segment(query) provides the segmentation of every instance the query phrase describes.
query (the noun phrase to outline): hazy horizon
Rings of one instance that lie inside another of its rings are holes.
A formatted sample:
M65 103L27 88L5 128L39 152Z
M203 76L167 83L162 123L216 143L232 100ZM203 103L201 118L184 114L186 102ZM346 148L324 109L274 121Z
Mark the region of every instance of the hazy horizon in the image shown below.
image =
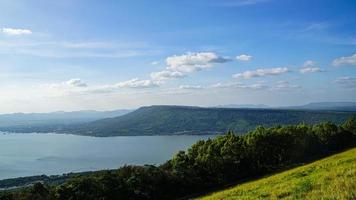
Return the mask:
M44 112L17 112L1 113L0 111L0 115L13 114L47 114L54 113L67 112L65 113L72 112L83 112L87 111L100 112L109 112L123 110L133 111L142 107L157 106L181 106L209 108L219 108L217 107L227 108L272 108L270 109L277 108L283 108L294 107L303 106L316 103L349 103L356 104L356 102L350 102L352 101L346 102L335 101L333 102L310 102L305 104L291 105L277 105L275 106L263 104L229 104L217 105L207 106L191 105L181 104L183 105L173 104L159 104L143 105L138 107L126 108L119 108L107 110L97 110L93 109L87 110L56 110Z

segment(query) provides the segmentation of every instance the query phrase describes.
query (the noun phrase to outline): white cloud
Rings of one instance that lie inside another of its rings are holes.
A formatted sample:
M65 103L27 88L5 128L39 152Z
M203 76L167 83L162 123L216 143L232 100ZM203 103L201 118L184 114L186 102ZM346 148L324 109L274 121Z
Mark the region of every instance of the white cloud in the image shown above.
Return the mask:
M355 89L356 87L356 77L341 77L337 79L334 82L338 84L342 87L351 89Z
M252 56L251 55L247 55L243 54L242 55L236 56L236 59L240 61L248 61L252 60Z
M142 80L136 78L126 81L120 82L114 85L115 87L120 88L147 88L158 87L159 85L158 83L151 80Z
M318 67L304 67L299 70L301 72L299 73L306 74L304 73L309 73L324 72Z
M343 57L338 58L334 60L333 60L332 64L335 66L348 65L356 65L356 54L352 54L354 55Z
M22 29L6 28L2 28L2 33L7 34L5 35L17 36L24 35L28 35L32 34L32 31L28 29Z
M182 85L178 87L180 88L178 89L196 90L200 90L205 88L204 87L199 85Z
M248 79L258 77L263 77L267 76L278 75L289 72L288 68L284 67L277 67L279 68L262 69L258 69L254 71L246 71L242 73L238 73L233 75L233 78L241 78Z
M175 79L185 77L185 76L186 75L181 72L175 71L171 71L165 70L164 71L156 72L151 73L151 77L153 80L160 81L164 80Z
M216 54L212 52L201 52L197 53L188 53L183 55L177 56L177 55L169 57L166 58L167 69L171 70L172 71L176 71L185 73L189 73L212 67L214 63L225 63L231 61L230 59L226 58L220 57Z
M160 61L153 61L149 64L153 65L157 65L160 64Z
M65 84L69 86L76 87L87 87L87 84L85 83L80 79L71 79L65 82Z
M303 67L314 67L317 63L317 62L310 60L308 60L304 62Z

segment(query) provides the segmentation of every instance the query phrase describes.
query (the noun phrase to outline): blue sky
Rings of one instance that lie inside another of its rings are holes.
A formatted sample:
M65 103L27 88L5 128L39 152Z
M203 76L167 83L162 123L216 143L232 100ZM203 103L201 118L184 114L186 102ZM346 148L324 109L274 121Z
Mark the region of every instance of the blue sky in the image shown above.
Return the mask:
M128 1L118 0L113 1L67 0L56 1L38 0L0 0L0 113L19 112L45 112L59 110L78 110L85 109L108 110L123 108L134 108L145 105L166 104L209 106L228 104L265 104L274 106L295 105L318 101L356 101L356 1L348 0L193 0L168 1L164 0L142 1L132 0Z

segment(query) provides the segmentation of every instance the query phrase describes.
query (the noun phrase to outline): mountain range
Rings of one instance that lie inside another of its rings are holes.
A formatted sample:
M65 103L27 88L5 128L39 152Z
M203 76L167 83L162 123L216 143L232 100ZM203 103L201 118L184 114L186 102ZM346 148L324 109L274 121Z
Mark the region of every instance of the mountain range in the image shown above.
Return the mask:
M101 136L134 135L158 135L162 134L166 135L179 134L221 134L229 130L239 133L244 133L253 129L260 125L268 127L277 125L281 125L302 123L313 124L325 121L340 123L344 121L349 117L356 113L351 112L331 111L297 110L267 109L233 108L210 108L179 106L151 106L147 107L142 107L128 114L118 117L99 120L83 124L74 125L66 127L63 131L68 133L84 135Z
M0 115L0 131L19 132L52 132L94 136L114 136L159 135L196 134L222 134L229 130L239 133L245 133L261 125L267 127L278 125L283 125L303 123L312 124L328 121L339 123L356 114L353 109L354 103L313 103L303 106L281 108L234 108L214 107L210 108L204 107L180 106L152 106L142 107L131 112L128 110L121 110L106 112L89 111L69 112L71 113L60 112L45 114L22 114ZM4 118L10 122L6 125Z

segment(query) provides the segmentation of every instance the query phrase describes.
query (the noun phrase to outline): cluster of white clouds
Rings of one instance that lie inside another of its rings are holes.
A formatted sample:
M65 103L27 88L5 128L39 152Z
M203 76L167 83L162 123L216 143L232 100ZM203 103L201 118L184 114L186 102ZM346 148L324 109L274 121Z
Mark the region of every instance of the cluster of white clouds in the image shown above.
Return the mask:
M10 36L17 36L24 35L28 35L32 34L32 31L28 29L23 29L7 28L2 28L2 33Z
M91 86L79 79L73 79L57 84L47 84L50 88L54 88L64 90L74 90L88 92L110 92L119 89L128 88L135 89L160 87L165 81L183 78L192 73L212 68L216 65L233 61L231 58L220 56L214 52L190 52L185 54L169 56L165 60L165 69L150 74L150 79L141 79L135 78L117 83L107 85ZM49 42L45 43L22 44L0 45L6 47L20 49L20 53L30 54L36 56L71 57L71 56L88 57L103 57L112 58L137 56L143 53L133 50L127 49L125 44L117 44L109 42L88 42L80 43L64 42L60 43L56 42ZM292 71L286 67L276 67L274 68L261 68L254 70L249 70L239 73L233 74L232 77L236 79L248 79L262 77L281 75ZM250 89L259 90L269 88L269 87L260 83L246 85L241 83L219 83L208 86L197 85L193 86L187 85L181 85L178 89L187 90L194 90L212 88L229 88ZM299 69L300 74L324 72L315 61L308 60ZM17 36L30 35L33 33L31 29L8 28L2 28L1 33L10 36ZM349 65L356 65L356 54L352 54L354 55L341 57L333 60L332 65L336 66ZM334 81L344 87L353 88L356 84L356 78L352 77L342 77ZM270 88L276 90L282 90L297 89L301 86L291 84L286 81L282 81ZM249 5L266 0L237 0L232 3L238 5ZM242 62L248 62L252 60L253 56L246 54L241 54L235 57L235 60ZM71 50L76 53L62 53L52 50L54 46ZM92 52L93 49L110 50L105 53ZM46 50L38 52L39 46L43 46ZM161 63L160 61L153 61L151 65L157 65ZM125 49L117 50L118 46Z
M109 93L117 91L120 89L143 89L159 87L168 80L179 79L187 76L191 73L214 67L215 64L224 63L232 61L230 58L220 56L213 52L198 52L194 53L188 53L181 55L168 56L165 61L166 66L164 70L156 72L152 72L150 75L150 79L142 79L134 78L129 80L107 85L87 86L89 85L79 79L71 79L62 83L48 85L53 89L57 89L81 92L86 93ZM239 82L218 83L205 86L199 85L182 85L177 88L180 90L196 90L219 89L240 89L255 90L292 91L299 90L302 86L292 84L288 81L280 81L273 85L267 85L263 82L260 81L253 84L246 84ZM236 79L249 79L280 75L293 71L286 67L276 67L274 68L261 68L254 70L249 70L235 74L232 77ZM325 72L321 68L317 66L317 62L307 59L299 70L301 74L321 72ZM342 77L334 81L334 82L345 88L356 88L356 77ZM356 57L356 54L348 57L342 57L334 60L334 65L353 64ZM246 62L252 60L252 55L242 54L236 57L236 60ZM158 65L158 62L153 63Z
M332 64L335 66L350 65L356 65L356 54L354 54L350 56L341 57L334 60L333 60Z
M192 52L181 55L177 55L171 56L166 58L166 69L156 72L151 73L151 79L158 81L182 78L186 76L191 73L199 71L206 69L211 68L216 64L221 63L225 63L231 61L231 59L219 56L213 52L203 52L191 53Z
M283 74L289 72L289 69L285 67L276 67L278 68L260 69L259 69L252 71L249 70L241 73L234 74L233 77L234 78L238 79L241 78L248 79L258 77L273 76Z

